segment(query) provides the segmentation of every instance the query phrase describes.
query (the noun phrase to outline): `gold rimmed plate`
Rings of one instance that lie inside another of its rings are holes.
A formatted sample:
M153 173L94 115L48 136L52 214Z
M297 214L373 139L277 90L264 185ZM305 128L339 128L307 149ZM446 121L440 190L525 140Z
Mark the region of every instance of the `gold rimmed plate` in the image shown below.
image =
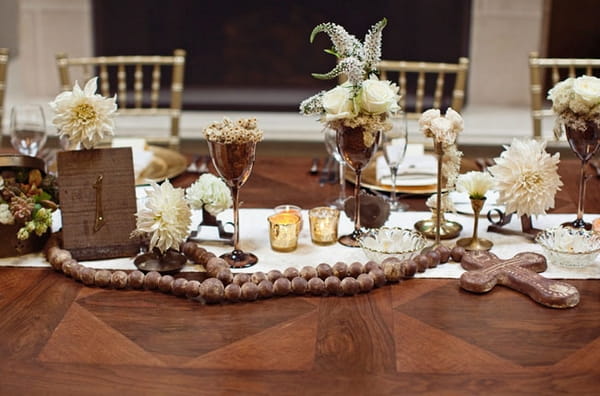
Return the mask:
M146 184L150 181L159 182L176 177L185 171L187 167L187 158L178 152L173 150L157 146L147 146L147 150L152 152L153 156L150 162L138 176L136 180L136 185Z

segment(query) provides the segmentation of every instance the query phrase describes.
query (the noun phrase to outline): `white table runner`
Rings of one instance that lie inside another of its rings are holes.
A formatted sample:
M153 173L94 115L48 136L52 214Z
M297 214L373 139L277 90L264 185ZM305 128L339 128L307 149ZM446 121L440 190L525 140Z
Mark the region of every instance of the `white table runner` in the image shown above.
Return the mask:
M360 248L350 248L337 244L326 246L318 246L311 243L307 211L303 211L304 226L299 238L298 247L294 252L286 253L275 252L270 248L267 217L273 213L272 209L241 209L240 214L240 236L242 249L258 255L259 261L256 265L240 272L268 271L272 269L283 270L288 267L295 267L299 269L307 265L314 266L323 262L331 264L340 261L350 263L355 261L366 262L367 258ZM527 251L542 253L541 247L523 237L505 235L487 232L488 220L482 216L479 223L479 236L493 241L494 245L491 251L503 259L511 257L517 253ZM586 268L565 268L549 263L544 276L556 279L600 279L600 259ZM23 267L45 267L50 266L40 253L0 259L0 266ZM401 212L392 214L385 225L412 228L416 221L430 218L430 212ZM464 271L458 263L446 263L417 276L417 277L434 278L458 278ZM133 258L116 259L82 262L82 264L95 268L121 269L134 270ZM555 226L575 218L575 214L554 214L533 218L534 227L542 229ZM459 222L464 227L459 238L472 236L473 216L454 214L446 214L447 219ZM232 250L231 246L220 244L203 244L206 249L218 255ZM346 216L342 214L339 229L340 235L351 232L354 226ZM220 214L217 218L225 222L232 221L232 211L228 210ZM196 228L201 219L201 211L195 211L192 220L192 230ZM515 217L509 228L519 230L520 220ZM195 265L187 265L183 271L196 271L202 269ZM584 219L591 221L599 215L587 214ZM455 245L455 240L441 241L450 247ZM60 227L60 218L56 212L55 226Z

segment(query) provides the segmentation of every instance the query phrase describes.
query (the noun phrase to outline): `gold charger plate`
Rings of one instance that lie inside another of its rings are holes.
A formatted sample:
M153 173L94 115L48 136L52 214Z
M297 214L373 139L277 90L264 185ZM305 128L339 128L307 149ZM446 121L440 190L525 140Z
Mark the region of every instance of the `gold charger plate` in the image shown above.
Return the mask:
M376 172L376 164L377 156L381 155L381 153L377 153L363 170L361 180L361 186L368 189L385 192L393 192L392 185L382 184L377 181ZM437 184L433 184L431 185L408 186L396 185L396 193L413 194L417 195L437 193ZM355 183L355 174L350 168L345 168L350 171L346 173L346 180Z
M147 146L147 149L153 153L153 157L151 161L136 179L136 185L146 184L150 181L158 182L175 177L184 172L187 167L187 158L178 152L173 150L157 146Z

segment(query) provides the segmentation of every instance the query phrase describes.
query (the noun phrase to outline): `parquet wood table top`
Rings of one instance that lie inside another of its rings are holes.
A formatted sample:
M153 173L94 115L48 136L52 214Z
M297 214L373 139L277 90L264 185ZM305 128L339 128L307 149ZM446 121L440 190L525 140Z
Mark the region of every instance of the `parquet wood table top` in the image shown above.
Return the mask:
M581 302L576 308L561 310L546 308L502 286L482 296L461 290L456 279L412 279L352 297L283 297L248 303L207 305L157 292L128 290L120 291L87 287L51 270L0 268L0 395L34 394L254 394L283 395L331 394L362 395L407 394L526 394L545 395L569 393L588 395L600 393L600 280L569 280L581 293ZM259 158L249 182L240 192L246 207L271 207L281 203L296 203L308 209L336 196L337 186L319 186L318 177L307 175L311 158ZM557 197L557 212L575 212L577 163L565 163L560 165L565 186ZM600 212L599 179L590 179L586 212ZM423 209L423 197L406 198L412 210ZM191 182L193 175L182 175L176 182L182 185Z

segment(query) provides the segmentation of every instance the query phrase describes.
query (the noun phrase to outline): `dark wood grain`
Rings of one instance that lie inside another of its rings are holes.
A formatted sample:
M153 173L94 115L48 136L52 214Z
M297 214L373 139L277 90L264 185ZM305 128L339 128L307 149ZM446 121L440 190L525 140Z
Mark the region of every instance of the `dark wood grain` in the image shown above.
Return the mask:
M209 306L158 292L90 288L50 270L0 268L0 394L145 394L149 395L182 394L374 394L596 394L600 388L600 280L569 280L581 293L581 303L575 308L564 310L546 308L501 286L482 296L461 290L456 279L412 279L353 297L287 297L251 302ZM246 207L271 207L283 203L294 203L309 209L337 196L337 185L319 186L318 176L309 176L310 158L258 158L252 175L240 193ZM559 168L565 185L557 196L555 212L575 212L577 162L565 160ZM600 212L599 179L593 178L588 186L586 212ZM403 197L412 209L424 209L423 197ZM188 174L173 181L180 186L190 184L197 175ZM474 168L467 160L465 169Z

